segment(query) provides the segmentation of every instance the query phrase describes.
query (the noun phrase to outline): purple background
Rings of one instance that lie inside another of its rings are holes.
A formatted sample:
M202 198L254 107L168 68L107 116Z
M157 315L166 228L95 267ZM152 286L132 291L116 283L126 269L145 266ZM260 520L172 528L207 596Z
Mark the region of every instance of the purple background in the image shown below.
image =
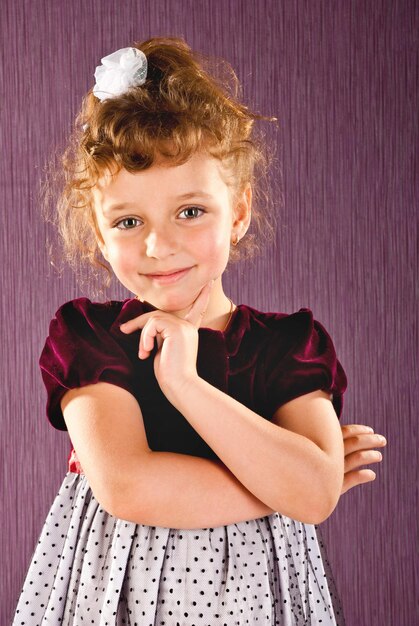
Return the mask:
M52 316L61 303L90 292L80 289L69 269L58 275L49 264L45 240L55 236L39 215L38 186L47 157L64 142L83 93L93 85L93 72L102 56L153 35L183 35L193 48L229 59L243 83L244 98L251 107L279 118L278 159L273 175L278 204L277 245L255 261L230 269L225 279L226 292L238 303L289 313L308 306L330 332L349 381L341 423L365 422L388 437L383 463L369 466L378 473L375 482L348 492L322 528L349 626L409 626L415 623L414 537L417 433L412 397L417 384L418 325L417 320L417 158L413 150L417 144L417 9L414 1L228 0L145 1L89 0L54 1L30 0L2 0L1 141L4 156L0 172L1 194L2 307L0 378L2 382L1 417L2 444L1 624L9 624L34 547L46 516L67 469L68 435L54 430L45 419L45 393L37 364ZM130 296L115 284L108 293L113 299Z

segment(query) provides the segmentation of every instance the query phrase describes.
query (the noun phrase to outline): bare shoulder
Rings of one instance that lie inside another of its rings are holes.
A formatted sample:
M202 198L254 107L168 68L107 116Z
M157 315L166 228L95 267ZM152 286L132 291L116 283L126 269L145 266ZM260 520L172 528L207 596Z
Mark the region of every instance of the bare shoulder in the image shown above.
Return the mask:
M140 456L150 452L146 436L142 414L137 399L128 391L111 383L100 382L67 391L60 402L69 435L89 484L96 498L105 509L112 513L114 497L125 485L127 473Z

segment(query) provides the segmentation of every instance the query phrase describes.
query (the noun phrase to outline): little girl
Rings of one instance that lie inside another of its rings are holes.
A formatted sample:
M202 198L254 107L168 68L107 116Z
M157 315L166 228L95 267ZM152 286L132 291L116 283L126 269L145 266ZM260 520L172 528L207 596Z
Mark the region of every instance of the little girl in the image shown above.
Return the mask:
M366 426L339 426L347 380L329 335L307 307L291 314L262 312L244 304L236 305L223 292L222 276L229 260L244 256L255 243L248 233L251 211L260 226L265 224L253 201L264 151L253 129L257 117L238 101L234 92L216 80L181 39L152 39L105 57L95 73L96 84L86 97L77 120L78 129L64 158L66 184L58 204L57 222L69 261L81 258L111 270L134 297L98 303L82 297L63 304L53 318L39 364L47 391L47 418L56 429L68 431L72 442L68 471L45 522L18 601L13 624L178 626L344 624L344 617L317 525L333 513L342 492L376 477L372 470L359 470L360 465L379 460L372 448L382 445Z

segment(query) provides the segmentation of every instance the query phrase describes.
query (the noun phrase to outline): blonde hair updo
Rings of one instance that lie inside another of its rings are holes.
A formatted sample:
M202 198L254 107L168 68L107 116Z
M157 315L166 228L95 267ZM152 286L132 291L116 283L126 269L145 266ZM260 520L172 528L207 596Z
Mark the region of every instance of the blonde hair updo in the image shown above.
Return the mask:
M183 163L198 150L204 150L221 161L229 174L227 182L232 188L233 194L240 193L249 181L253 189L252 223L249 231L238 246L231 246L230 260L234 261L251 256L260 249L261 243L271 241L274 233L273 212L268 210L269 198L267 171L272 155L262 134L255 135L254 120L277 121L254 113L238 101L240 86L236 74L227 62L208 58L193 52L182 38L150 38L133 46L141 50L147 58L148 69L145 83L131 88L125 93L100 101L90 90L84 98L67 146L59 159L59 167L54 160L50 162L42 189L44 217L56 226L63 242L64 258L78 274L83 265L105 274L104 286L109 287L112 273L102 258L97 240L100 236L94 212L92 189L105 171L116 172L123 168L130 172L145 170L161 157L174 165Z

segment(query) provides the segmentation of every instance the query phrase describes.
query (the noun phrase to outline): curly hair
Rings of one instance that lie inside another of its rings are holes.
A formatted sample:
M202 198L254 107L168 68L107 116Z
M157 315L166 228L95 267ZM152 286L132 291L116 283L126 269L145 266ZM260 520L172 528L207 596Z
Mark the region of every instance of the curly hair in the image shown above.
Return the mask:
M204 150L221 161L229 175L227 182L234 194L240 193L249 181L253 189L252 225L238 247L230 247L230 261L252 256L259 251L262 243L270 241L274 233L273 213L269 210L270 196L267 181L268 166L273 156L262 132L256 133L254 126L255 119L275 122L276 118L263 116L252 112L238 100L241 88L233 68L225 61L204 56L192 51L182 38L151 38L133 45L146 55L148 67L146 82L142 85L129 88L126 93L100 101L91 90L84 97L66 148L59 158L58 167L54 156L47 167L47 175L41 189L44 218L56 227L63 243L64 258L77 273L84 264L93 270L106 272L104 285L109 286L112 274L102 257L97 241L101 237L95 215L92 190L105 171L125 169L132 173L149 168L161 157L171 165L182 164L198 150Z

